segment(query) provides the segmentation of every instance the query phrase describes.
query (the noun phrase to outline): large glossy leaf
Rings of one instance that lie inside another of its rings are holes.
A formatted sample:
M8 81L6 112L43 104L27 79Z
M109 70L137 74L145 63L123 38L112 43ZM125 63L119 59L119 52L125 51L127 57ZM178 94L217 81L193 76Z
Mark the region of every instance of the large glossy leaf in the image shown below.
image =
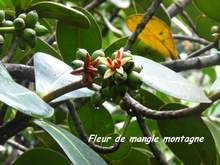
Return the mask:
M133 56L134 60L137 65L142 65L143 69L140 74L144 83L145 83L151 87L159 90L171 96L182 99L194 102L210 102L210 101L205 95L201 89L195 85L191 83L185 79L177 73L162 65L153 61L140 56Z
M47 104L38 96L33 92L22 86L16 83L10 76L2 64L0 62L0 101L1 101L14 108L19 111L28 115L40 117L51 117L53 113L53 108L51 107Z
M48 1L44 1L32 5L29 10L36 10L40 17L43 18L52 18L57 19L60 21L65 22L71 25L81 27L87 28L90 26L90 22L86 16L81 12L76 9L71 8L66 6L59 3Z
M170 27L164 22L158 18L156 17L152 17L151 19L145 27L138 37L138 38L151 48L157 51L163 56L167 58L175 59L179 58L177 52L174 41L172 37L172 33ZM134 32L139 22L142 20L143 14L137 14L135 15L129 16L126 20L126 25L131 32Z
M58 46L61 53L65 62L68 63L75 59L75 54L78 48L84 48L88 50L91 55L93 51L94 51L101 48L102 47L101 34L97 23L95 19L88 11L84 9L79 7L74 8L78 10L85 14L89 19L91 23L91 24L90 28L86 29L81 29L77 27L72 27L66 24L65 24L61 21L59 21L57 25L57 29L56 33Z
M219 154L220 154L220 119L216 117L211 116L209 117L203 117L203 119L205 123L211 132L215 141L216 146Z
M114 132L114 125L110 113L105 109L104 108L96 109L90 104L87 104L79 108L78 112L79 118L80 118L85 130L89 136L91 134L96 134L99 136L105 136ZM73 133L78 134L76 130L76 129L71 117L69 115L69 125Z
M72 68L63 62L58 59L54 58L54 57L44 53L36 53L34 56L35 75L36 87L36 91L42 96L43 96L54 90L74 82L79 80L83 77L79 76L71 75L70 73L72 70ZM87 88L83 88L68 93L52 101L54 102L66 100L72 98L88 97L95 93Z
M11 0L13 4L17 10L21 10L25 9L30 5L32 0Z
M193 117L188 117L180 119L160 120L158 120L158 124L160 132L163 137L182 137L182 136L191 138L194 137L204 137L204 142L195 143L189 144L186 142L174 142L166 143L169 147L174 153L183 163L188 165L205 164L216 164L216 150L214 141L212 136L209 130L206 126L205 124L199 116L191 116ZM186 106L179 104L167 104L162 108L160 109L164 111L169 110L175 110L185 108Z
M220 7L220 5L219 0L209 0L207 5L207 0L194 0L195 3L197 7L201 10L208 16L216 20L216 21L220 21L219 13Z
M19 157L18 158L13 164L16 165L37 165L42 164L42 165L46 163L48 164L55 165L70 165L70 161L69 163L68 159L58 152L56 152L52 150L44 148L37 148L28 151L24 153Z
M65 153L74 165L106 165L105 161L96 153L88 146L85 144L83 142L67 131L49 122L48 122L41 120L35 120L34 122L39 126L41 127L51 135L61 147Z

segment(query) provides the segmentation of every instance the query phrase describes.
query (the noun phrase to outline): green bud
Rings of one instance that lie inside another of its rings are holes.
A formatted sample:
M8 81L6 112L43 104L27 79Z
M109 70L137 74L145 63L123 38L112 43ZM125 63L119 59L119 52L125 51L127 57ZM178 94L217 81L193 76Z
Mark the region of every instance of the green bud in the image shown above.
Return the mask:
M4 39L3 35L0 34L0 45L3 45L5 40Z
M141 66L136 65L133 67L133 71L137 71L135 72L140 73L142 71L143 67Z
M129 72L133 69L134 65L134 61L132 60L130 60L123 66L125 71L128 72Z
M101 64L99 65L98 66L98 71L100 75L104 75L107 70L108 69L106 65L102 64Z
M0 23L2 23L4 21L5 17L5 11L4 10L0 10Z
M128 76L127 81L129 86L135 89L139 88L142 82L141 83L141 79L139 73L138 73L134 71L133 71L129 73Z
M24 28L25 28L25 21L21 18L16 18L13 23L16 30L20 30Z
M35 38L36 34L35 30L30 28L25 28L23 34L23 36L25 40Z
M88 53L89 52L85 49L80 48L80 49L77 50L76 54L76 58L80 60L84 61L86 56Z
M97 51L93 52L92 56L92 60L94 60L99 57L105 57L105 53L101 50L95 50Z
M82 67L84 64L85 63L81 60L75 60L71 62L71 65L73 69L76 69Z
M23 18L21 19L26 20L26 15L27 14L23 13L19 15L18 14L18 18Z
M122 74L116 72L114 75L114 82L117 84L119 84L126 81L127 77L127 74L126 73Z
M25 50L27 45L25 44L27 44L25 40L22 38L18 38L18 45L21 50Z
M36 11L32 11L28 12L26 16L26 21L25 19L27 27L29 27L34 28L38 20L38 15Z
M13 22L9 20L5 20L2 22L2 26L5 27L9 27L13 26Z
M220 31L218 30L220 30L218 26L214 25L216 26L212 26L211 31L212 33L216 33Z
M35 29L37 37L38 36L42 36L48 33L49 31L45 26L37 24L36 26L35 24Z

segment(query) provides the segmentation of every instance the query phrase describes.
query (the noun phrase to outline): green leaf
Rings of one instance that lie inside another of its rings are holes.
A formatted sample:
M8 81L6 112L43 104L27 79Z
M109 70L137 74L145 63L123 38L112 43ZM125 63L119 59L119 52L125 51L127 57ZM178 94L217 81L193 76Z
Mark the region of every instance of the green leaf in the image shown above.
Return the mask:
M140 56L133 56L134 62L138 65L142 65L143 69L140 74L141 77L143 82L151 87L159 90L171 96L182 99L195 102L210 102L210 101L205 95L202 89L191 83L185 79L177 73L162 65L153 61Z
M129 153L126 157L121 160L116 161L112 161L112 163L110 164L117 165L127 165L131 164L146 165L151 165L151 163L149 161L150 154L149 153L144 151L140 148L134 147L132 147L131 151Z
M105 158L109 160L120 160L126 157L129 153L131 149L131 143L130 143L128 138L125 137L125 141L121 143L118 149L114 152L107 154L104 155ZM120 137L120 135L115 133L113 134L111 134L106 137L111 137L111 138L108 142L104 142L103 141L102 146L110 146L114 144L115 144L116 138Z
M194 116L190 117L187 117L179 119L158 120L158 124L160 132L163 137L181 137L183 136L191 138L194 137L204 137L204 142L198 143L194 143L190 144L183 142L174 142L166 143L176 156L180 158L180 160L184 162L183 163L188 165L203 164L216 164L216 150L214 141L210 132L202 120L199 116ZM179 109L186 108L186 106L179 104L174 104L168 104L164 106L161 109L161 111L171 110L175 110Z
M52 150L44 148L37 148L28 151L24 153L16 159L16 161L12 164L17 165L33 165L46 164L44 163L55 165L70 165L70 163L67 158L66 158L61 154Z
M56 49L55 49L46 42L43 40L39 38L37 38L36 46L31 50L35 53L40 52L41 52L49 54L57 58L62 59L62 56L58 53Z
M72 27L60 21L58 22L56 31L57 41L58 47L62 55L65 62L68 63L73 62L71 61L75 59L75 54L78 48L82 48L87 49L90 54L94 51L101 48L102 47L102 43L101 34L97 23L95 19L88 11L84 9L79 7L74 8L78 10L85 14L89 19L91 24L90 28L86 29L82 29L77 27Z
M67 131L49 122L48 122L41 120L34 120L35 124L36 124L41 127L51 135L61 147L65 153L74 165L80 165L84 164L93 165L106 165L105 161L96 153L88 146L85 144L83 142Z
M114 132L114 126L112 118L110 113L104 108L96 109L90 104L87 104L79 108L78 113L79 117L81 120L83 126L88 135L95 134L96 134L99 136L105 136ZM77 135L78 134L77 132L74 124L71 117L69 115L69 124L71 131L72 132Z
M220 21L219 13L220 7L220 5L219 0L209 0L207 5L207 0L194 0L195 3L197 7L201 10L208 16L217 21Z
M220 119L216 117L211 116L209 117L204 117L202 118L207 126L211 132L215 141L216 146L219 154L220 154Z
M26 9L29 5L30 7L30 5L32 1L33 0L11 0L14 6L17 10L21 10Z
M28 115L40 117L51 117L53 114L53 108L51 107L47 104L38 96L35 93L20 85L15 82L14 81L6 70L0 62L0 92L1 90L0 97L0 101L1 101L14 108L19 111Z
M196 24L196 28L197 32L199 35L199 36L204 38L210 41L214 41L215 38L212 36L211 27L218 24L218 23L208 17L204 15L200 15L202 16L198 17Z
M58 19L58 20L74 26L80 27L87 28L90 26L90 22L86 15L79 11L79 10L68 7L59 3L48 1L44 1L32 5L29 9L30 10L36 10L39 15L39 17L44 18L49 18Z
M130 4L130 0L110 0L111 4L112 2L116 7L121 8L128 8Z
M82 79L82 77L81 76L77 76L70 74L72 70L72 68L63 62L58 59L54 58L54 57L44 53L38 53L34 54L34 61L36 88L36 92L42 96L47 94L52 91L64 86ZM94 92L90 90L87 88L80 88L82 89L75 90L64 95L52 101L54 102L63 101L72 98L90 97Z

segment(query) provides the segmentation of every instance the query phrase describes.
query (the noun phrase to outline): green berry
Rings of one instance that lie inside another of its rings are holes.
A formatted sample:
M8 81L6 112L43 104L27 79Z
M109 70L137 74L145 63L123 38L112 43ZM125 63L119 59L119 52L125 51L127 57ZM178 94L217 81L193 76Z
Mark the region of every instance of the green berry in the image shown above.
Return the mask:
M37 37L38 36L42 36L48 33L49 31L45 26L41 25L37 24L39 25L35 25L35 29Z
M31 39L35 37L36 35L36 33L34 29L29 28L25 28L23 34L24 39L26 40L27 39Z
M25 26L25 21L21 18L16 18L13 23L16 30L20 30L24 28Z
M98 71L100 75L104 75L108 68L106 65L102 64L101 63L98 67Z
M134 61L133 60L129 60L124 66L125 71L128 72L129 72L133 69L134 65Z
M140 73L142 71L143 67L141 66L137 66L136 64L133 68L133 71L137 71L135 72Z
M140 87L141 83L142 83L141 80L139 73L138 73L134 71L133 71L129 73L128 76L127 81L129 86L136 89L136 88Z
M29 27L34 28L38 20L38 15L36 11L32 11L28 12L26 16L26 21L25 19L27 27Z
M0 45L3 45L5 40L4 39L3 35L0 34Z
M105 53L101 50L95 50L97 51L93 52L92 56L92 60L94 60L99 57L105 57Z
M18 14L18 18L23 18L21 19L26 20L26 15L27 14L23 13L19 15Z
M220 30L218 26L212 26L211 31L212 33L216 33L220 31L218 30Z
M85 64L84 63L82 60L75 60L73 61L72 61L71 65L73 69L76 69L81 67Z
M9 27L13 26L13 22L9 20L5 20L2 22L2 26L5 27Z
M2 23L4 21L5 17L5 11L4 10L0 10L0 23Z
M85 49L80 48L80 49L77 50L76 54L76 58L80 60L84 61L86 56L88 53L89 52Z

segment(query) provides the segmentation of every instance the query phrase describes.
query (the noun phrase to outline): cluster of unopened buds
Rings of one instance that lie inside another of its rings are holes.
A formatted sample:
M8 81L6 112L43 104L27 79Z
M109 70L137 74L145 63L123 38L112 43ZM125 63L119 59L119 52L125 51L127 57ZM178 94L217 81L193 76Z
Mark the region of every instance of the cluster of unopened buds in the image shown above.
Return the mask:
M49 32L47 28L39 23L38 20L39 19L38 15L36 11L31 11L27 13L23 13L19 15L13 20L6 20L6 15L4 10L0 10L0 28L2 27L6 27L5 29L5 33L7 33L11 32L11 33L15 32L17 37L18 46L23 50L25 50L27 46L30 46L31 48L35 47L36 43L36 37L38 36L42 36L48 33ZM0 34L0 46L2 46L4 42L4 30L2 30L2 34ZM11 31L8 30L10 29Z
M215 25L216 26L212 26L211 30L212 34L215 38L220 38L220 27Z
M143 68L135 65L132 58L132 54L128 51L123 51L123 49L118 50L110 56L106 56L102 50L97 50L90 55L88 51L84 49L80 49L76 52L76 56L77 60L72 61L72 66L74 70L71 74L78 75L82 75L85 83L97 82L97 83L102 86L101 92L97 93L95 97L103 98L116 99L124 95L127 90L132 89L134 90L140 88L141 82L139 74Z

